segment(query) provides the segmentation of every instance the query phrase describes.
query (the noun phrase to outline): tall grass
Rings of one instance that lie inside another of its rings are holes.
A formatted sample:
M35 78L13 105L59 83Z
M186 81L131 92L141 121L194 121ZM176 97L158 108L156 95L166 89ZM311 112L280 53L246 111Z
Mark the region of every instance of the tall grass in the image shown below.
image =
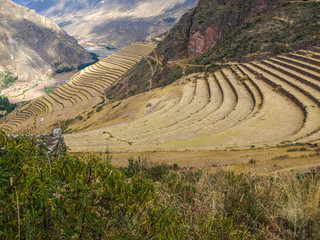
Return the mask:
M289 175L278 177L262 177L246 174L240 175L222 171L212 174L204 170L182 169L175 165L149 164L131 159L127 168L120 169L113 166L107 161L94 157L77 155L73 156L67 154L63 156L48 157L42 140L26 136L11 138L0 132L0 239L320 239L319 229L320 225L320 171L316 170L296 175Z
M214 174L201 170L181 169L171 166L143 163L131 160L128 169L136 175L143 175L156 181L157 184L163 188L163 198L176 208L184 225L184 234L190 239L320 239L320 203L320 170L314 170L296 175L291 173L275 177L263 177L250 174L238 174L220 171Z

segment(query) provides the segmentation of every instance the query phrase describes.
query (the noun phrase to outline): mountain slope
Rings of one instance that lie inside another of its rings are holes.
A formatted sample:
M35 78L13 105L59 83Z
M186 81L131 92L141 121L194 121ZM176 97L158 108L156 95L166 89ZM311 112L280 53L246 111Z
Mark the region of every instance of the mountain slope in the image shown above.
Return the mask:
M201 0L196 8L191 10L183 16L179 22L158 45L154 52L150 57L157 60L148 62L144 60L137 65L119 84L123 84L128 87L120 93L115 91L113 96L123 98L158 87L169 84L180 77L185 72L194 72L219 68L220 65L235 61L240 62L260 59L295 50L319 44L320 40L320 2L307 1L303 2L294 2L283 0L274 0L270 1L262 0L235 0L231 1L223 0Z
M76 66L90 61L91 57L89 53L77 43L76 39L70 36L57 25L34 11L18 5L9 0L0 0L0 71L10 71L18 75L20 79L36 79L45 77L51 75L56 67L72 66Z
M133 0L106 0L76 1L50 0L46 1L36 0L29 1L19 0L14 1L18 3L33 9L57 23L62 27L71 35L83 39L87 41L119 47L123 47L137 40L156 36L170 29L180 18L183 14L196 5L197 0Z

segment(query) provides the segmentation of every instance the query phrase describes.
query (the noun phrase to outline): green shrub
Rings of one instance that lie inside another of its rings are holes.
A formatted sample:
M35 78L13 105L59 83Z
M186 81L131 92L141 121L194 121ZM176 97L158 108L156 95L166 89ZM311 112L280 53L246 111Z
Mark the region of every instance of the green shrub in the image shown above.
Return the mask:
M75 238L80 239L139 239L143 238L162 239L176 239L181 238L181 227L179 217L175 209L159 198L159 192L150 179L138 176L127 178L119 170L95 157L65 156L50 158L46 156L46 147L33 137L26 137L10 138L1 133L0 143L2 147L0 157L0 164L1 168L0 175L0 239L7 239L21 238L26 239L70 239Z
M92 57L92 59L93 61L87 63L81 64L77 67L78 72L79 71L85 68L94 64L99 61L98 55L94 53L90 53L90 54Z

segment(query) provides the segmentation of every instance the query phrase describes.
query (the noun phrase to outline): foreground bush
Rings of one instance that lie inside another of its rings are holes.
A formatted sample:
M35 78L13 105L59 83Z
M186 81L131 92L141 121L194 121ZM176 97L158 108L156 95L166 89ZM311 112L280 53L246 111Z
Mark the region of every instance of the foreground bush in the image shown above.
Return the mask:
M96 157L75 156L67 155L48 158L46 149L41 140L26 136L10 138L0 132L0 239L320 239L318 230L320 226L320 172L315 170L294 176L272 178L221 172L210 174L201 170L181 169L176 165L150 165L131 159L127 168L118 169Z
M159 199L159 190L149 179L140 177L127 178L118 170L109 164L103 162L96 158L73 156L68 155L54 158L47 158L45 147L34 138L24 137L9 139L2 133L0 143L1 147L0 198L0 239L13 239L17 238L30 239L130 239L153 238L163 239L178 238L181 231L178 217L175 209Z

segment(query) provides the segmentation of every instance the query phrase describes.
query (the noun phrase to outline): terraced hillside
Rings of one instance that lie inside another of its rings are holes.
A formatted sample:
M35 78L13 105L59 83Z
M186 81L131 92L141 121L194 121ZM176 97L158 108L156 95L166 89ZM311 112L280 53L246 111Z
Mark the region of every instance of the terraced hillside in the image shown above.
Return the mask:
M21 105L18 109L1 120L0 127L10 132L18 132L37 133L46 132L58 125L63 125L65 120L78 116L79 114L100 104L105 101L104 94L105 89L118 80L122 75L136 64L143 56L147 55L153 50L154 46L141 43L135 43L114 54L82 70L70 79L68 83L63 85L54 91L41 97Z
M227 147L238 148L246 148L272 146L290 143L305 142L320 142L320 47L314 47L306 51L300 51L278 56L265 60L241 64L235 64L212 73L205 72L188 75L167 87L150 91L107 106L100 112L105 121L92 120L91 131L70 134L65 136L67 144L73 151L102 151L108 145L112 151L118 152L207 150L223 149ZM100 86L96 84L91 86L93 91L99 91ZM79 83L76 77L72 82ZM77 129L77 123L71 127Z

